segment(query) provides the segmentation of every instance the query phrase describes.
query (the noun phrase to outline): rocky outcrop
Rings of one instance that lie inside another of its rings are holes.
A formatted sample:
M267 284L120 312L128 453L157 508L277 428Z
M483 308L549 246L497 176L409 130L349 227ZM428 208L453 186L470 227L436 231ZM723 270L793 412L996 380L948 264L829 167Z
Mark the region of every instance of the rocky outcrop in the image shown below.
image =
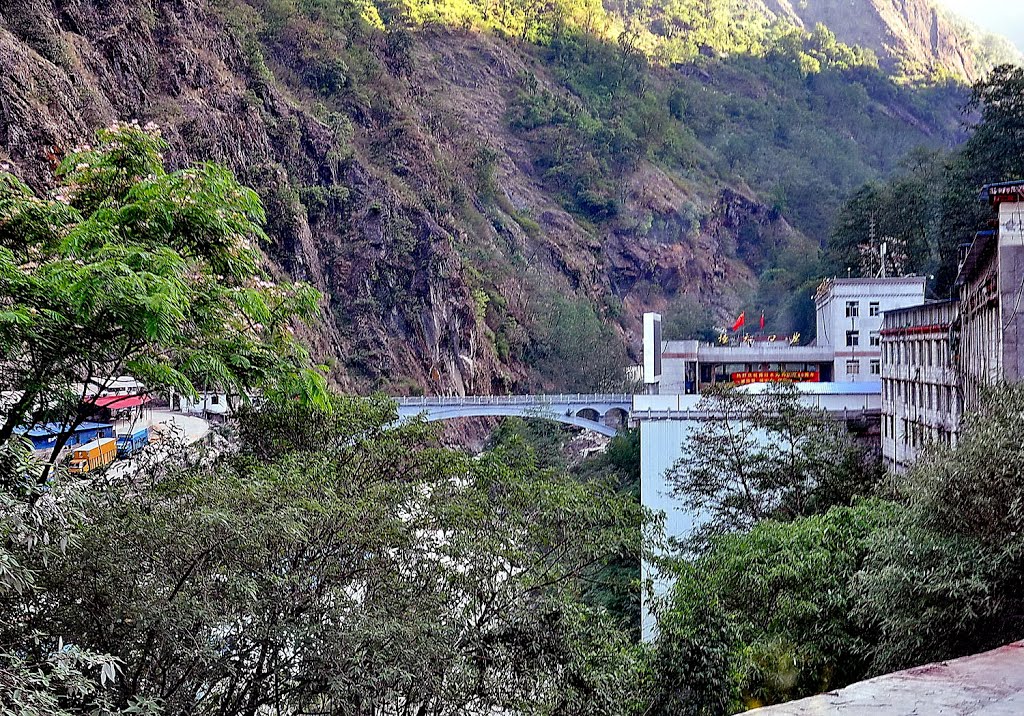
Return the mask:
M36 187L45 187L62 153L118 119L158 123L170 142L173 165L211 160L225 164L260 193L268 213L267 265L275 273L311 282L326 296L322 321L306 335L318 357L332 364L335 381L349 389L453 393L527 390L536 384L525 348L546 318L538 313L539 293L588 302L626 339L639 333L640 315L686 292L725 316L755 287L761 259L775 242L803 243L813 252L818 244L800 236L748 188L726 187L720 177L693 177L642 158L621 175L615 220L595 223L572 215L537 167L528 140L508 129L509 104L527 74L546 90L574 101L566 88L528 47L484 33L432 28L392 32L345 20L342 3L323 5L313 18L270 0L10 0L0 6L0 160Z
M226 19L198 0L151 3L126 0L98 3L76 0L49 3L21 0L5 5L0 20L0 156L14 171L39 188L50 180L53 163L70 147L89 138L94 130L121 118L157 122L172 145L172 165L211 160L229 165L244 182L258 188L267 208L273 245L266 248L274 270L312 283L328 297L322 322L308 336L319 357L332 361L337 382L361 389L420 386L433 391L486 391L524 375L514 366L501 365L483 337L451 229L442 226L416 198L404 195L361 155L360 148L332 128L267 68L257 47L246 47L242 34L233 31Z

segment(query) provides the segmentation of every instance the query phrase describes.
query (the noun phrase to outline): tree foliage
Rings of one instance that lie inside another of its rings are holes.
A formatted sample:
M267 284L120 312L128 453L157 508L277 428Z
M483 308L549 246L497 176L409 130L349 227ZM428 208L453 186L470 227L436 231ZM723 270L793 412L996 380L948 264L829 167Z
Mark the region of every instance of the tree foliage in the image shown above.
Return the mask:
M662 333L664 340L700 340L712 342L716 339L718 334L714 327L709 309L691 296L684 294L671 303L665 312L663 319Z
M683 565L678 572L669 597L662 602L657 610L658 634L649 657L650 705L648 713L660 716L714 716L736 712L739 694L733 677L733 653L737 636L735 628L717 597L698 576L695 565Z
M715 691L703 698L707 713L723 713L721 694L730 691L745 705L771 703L831 689L883 673L979 652L1024 638L1024 609L1018 587L1024 575L1024 549L1019 522L1024 483L1024 452L1019 439L1024 392L1019 386L995 388L977 411L966 418L957 446L935 446L909 475L897 482L891 500L871 499L786 521L769 519L739 530L709 537L700 555L683 557L673 573L677 584L658 607L667 627L659 636L656 649L687 655L676 667L694 671L694 683L718 684ZM697 614L701 620L680 635L674 628L674 620ZM705 629L705 641L697 646L692 643L692 629Z
M166 713L458 714L499 709L530 713L627 714L640 696L632 690L642 663L637 649L602 608L589 605L582 596L608 554L639 550L642 510L604 481L582 481L538 467L530 453L502 447L476 458L437 446L425 423L396 424L391 402L337 398L328 413L296 404L243 415L239 451L190 467L160 470L86 494L79 538L45 567L36 561L38 591L3 595L4 612L21 616L5 627L0 643L18 643L19 652L36 661L44 657L28 637L34 628L114 655L120 664L111 699L121 706L141 698L161 704Z
M120 708L109 687L120 675L123 664L118 658L65 639L64 635L35 619L38 604L47 598L48 567L78 545L89 484L79 480L52 480L47 488L42 488L44 466L33 457L27 445L13 439L0 444L0 600L5 618L0 621L0 713L4 716L69 716L82 713L103 713L111 716L155 714L155 705L150 699L131 699Z
M905 160L902 169L885 182L864 184L844 205L829 238L826 265L832 274L842 274L850 267L858 275L872 275L878 270L878 245L886 239L894 251L888 269L893 273L933 274L935 294L947 296L957 275L959 245L970 242L992 217L992 209L977 199L979 189L985 184L1024 178L1024 106L1019 98L1024 90L1024 68L1003 64L975 84L964 111L970 121L970 136L963 146L949 153L914 152Z
M528 347L527 357L541 377L550 376L550 384L557 390L573 390L583 392L622 392L627 385L626 370L629 361L623 345L617 338L613 329L588 302L552 292L543 295L535 302L534 309L541 318L535 342Z
M899 528L878 537L870 568L860 579L865 598L864 612L877 624L881 633L876 658L879 668L896 667L983 650L1024 636L1024 607L1016 586L1024 576L1024 543L1021 526L1024 491L1024 450L1019 437L1024 413L1024 390L1019 386L998 386L963 420L957 446L937 446L917 464L900 491L909 508Z
M694 536L697 544L709 535L745 530L766 519L788 520L825 511L835 505L850 504L855 497L869 494L881 474L876 461L855 445L845 429L822 410L802 406L796 386L778 382L762 393L747 393L729 386L703 396L698 408L707 413L684 446L684 453L666 476L683 508L696 514L701 523Z
M670 629L659 632L656 649L679 649L676 621L695 612L703 615L704 628L716 623L716 633L698 647L710 653L718 652L717 662L690 662L689 668L702 668L696 678L723 681L725 694L732 690L731 700L723 705L720 694L708 703L707 713L733 713L737 707L786 701L844 685L866 676L872 636L853 612L858 600L854 580L869 553L870 537L892 525L896 506L871 500L851 507L835 507L821 514L786 522L767 520L744 532L712 537L706 552L693 562L683 563L675 576L676 581L659 614L659 628L665 618Z
M166 146L155 129L119 124L98 134L98 145L77 147L59 166L55 189L40 196L11 174L0 174L0 382L13 398L0 427L0 443L10 438L16 426L52 421L64 427L64 437L88 415L87 396L102 391L117 375L131 374L152 390L173 389L187 395L214 388L246 397L254 389L300 395L311 400L322 400L324 379L309 368L307 353L291 335L292 322L312 317L318 311L318 294L304 284L271 284L260 267L263 211L255 192L241 186L225 168L210 164L167 172L161 154ZM61 439L54 450L54 458L65 444Z

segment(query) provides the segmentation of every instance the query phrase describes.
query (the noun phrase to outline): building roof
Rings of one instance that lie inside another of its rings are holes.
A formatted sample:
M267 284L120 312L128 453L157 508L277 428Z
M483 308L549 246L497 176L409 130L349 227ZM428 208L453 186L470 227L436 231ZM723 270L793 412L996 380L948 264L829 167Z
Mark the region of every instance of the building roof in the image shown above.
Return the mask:
M831 362L834 358L834 348L830 346L804 345L794 345L778 343L756 343L752 345L733 345L727 346L701 345L698 351L698 358L703 363L762 363L785 362Z
M54 436L64 431L66 426L53 422L39 425L35 425L27 428L23 426L19 426L14 429L19 434L31 437L41 437ZM111 424L84 421L73 432L81 432L106 428L114 429Z
M833 278L826 280L837 286L848 285L861 285L865 284L878 285L905 283L914 284L925 282L926 277L922 276L910 275L911 276L893 277L865 277Z
M886 316L892 314L895 315L918 311L924 309L937 308L946 305L954 305L959 302L955 299L943 299L939 300L929 300L922 304L897 308L888 309L884 312Z
M977 233L961 265L955 282L955 286L961 286L971 279L975 274L976 270L995 249L997 244L997 233L993 230L985 230Z
M1019 202L1024 201L1024 181L1020 180L1011 181L989 184L985 185L982 189L979 196L979 200L993 204L1009 202Z
M813 297L817 306L827 302L834 294L839 293L845 288L854 289L869 286L903 286L915 288L921 287L922 291L927 279L923 276L910 275L912 276L891 277L827 278L820 282Z
M136 407L147 403L152 399L147 395L106 395L94 397L89 400L98 407L103 407L115 410Z

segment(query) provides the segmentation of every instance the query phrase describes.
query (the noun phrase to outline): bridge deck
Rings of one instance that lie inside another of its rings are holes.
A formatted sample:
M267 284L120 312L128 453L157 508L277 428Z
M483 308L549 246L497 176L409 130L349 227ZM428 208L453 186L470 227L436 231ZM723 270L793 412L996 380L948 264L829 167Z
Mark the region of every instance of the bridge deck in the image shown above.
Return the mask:
M552 394L548 395L475 396L425 396L397 398L399 416L405 418L423 414L428 421L444 420L458 418L497 416L512 416L549 419L595 431L608 436L613 436L618 432L615 427L603 421L615 411L623 411L626 420L632 408L633 396L628 394ZM586 411L591 411L589 416L582 415ZM596 414L597 420L591 419Z
M491 405L551 405L555 404L584 406L598 404L615 404L622 407L632 408L633 397L631 394L551 394L547 395L472 396L421 396L396 398L396 402L403 407L426 406L454 406Z

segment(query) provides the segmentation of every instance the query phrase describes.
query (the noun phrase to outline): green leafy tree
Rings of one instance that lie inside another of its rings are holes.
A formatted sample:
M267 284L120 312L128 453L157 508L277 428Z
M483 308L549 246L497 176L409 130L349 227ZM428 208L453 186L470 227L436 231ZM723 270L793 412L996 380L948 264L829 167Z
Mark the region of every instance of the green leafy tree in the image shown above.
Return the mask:
M686 707L685 713L712 714L736 713L737 708L781 702L845 685L870 675L874 632L856 614L859 596L854 580L870 554L873 536L890 531L900 510L895 503L871 500L788 522L770 520L759 523L748 532L716 536L700 558L683 560L675 569L675 584L658 614L659 635L655 645L656 659L663 652L676 655L667 665L658 661L653 673L665 675L664 696ZM673 669L685 670L686 677L669 681Z
M657 612L658 632L649 656L649 706L646 713L659 716L722 716L736 712L740 706L739 695L733 675L734 653L736 646L737 632L722 604L698 577L692 564L677 567L676 580L668 596L659 602Z
M155 129L119 124L99 133L96 147L76 147L59 166L54 189L39 196L10 173L0 176L0 384L10 399L0 427L0 443L10 439L17 426L52 420L64 428L52 455L56 458L71 431L88 415L87 395L106 388L110 380L128 372L152 390L172 389L190 396L208 387L247 397L253 389L323 401L324 378L309 368L307 353L291 335L292 323L316 315L319 295L304 284L272 284L260 267L263 211L255 192L241 186L226 169L210 164L166 172L162 153L167 147Z
M899 527L877 537L872 556L859 580L862 612L876 626L880 635L874 659L879 671L977 652L1024 637L1024 604L1018 587L1024 575L1024 449L1019 438L1024 425L1024 387L998 386L984 399L976 411L964 417L957 446L936 446L917 464L899 490L908 507Z
M714 328L709 310L688 294L683 294L670 304L663 317L663 324L662 331L664 340L676 340L695 339L712 342L717 338L717 333Z
M527 713L626 714L636 706L642 661L638 649L602 608L587 605L582 596L610 553L637 549L644 513L604 481L582 481L538 467L529 452L505 446L476 458L438 447L426 423L397 424L391 401L336 398L329 412L294 404L241 416L239 450L192 468L168 466L87 494L80 539L38 577L46 600L8 594L0 607L75 643L104 650L120 660L115 703L141 698L160 701L168 713L220 714L387 713L428 716L499 710ZM36 657L27 632L8 624L1 639Z
M535 341L529 348L527 356L544 381L559 390L588 391L609 391L622 390L626 384L626 371L629 361L622 341L586 300L576 300L550 292L536 301L534 311L538 318Z
M526 452L540 467L568 473L582 482L597 482L613 485L620 495L635 505L640 505L640 438L638 429L623 429L609 441L603 450L582 458L575 453L571 443L579 434L579 430L550 420L505 418L492 432L488 445L489 450L515 451ZM639 555L625 545L618 552L608 555L602 568L593 575L584 596L587 602L606 608L622 628L637 642L640 638L641 614L641 567Z
M701 516L702 523L694 534L696 546L709 535L748 529L764 519L790 520L800 516L819 513L834 505L849 504L856 496L868 494L880 476L879 465L854 444L843 425L830 418L825 411L800 405L799 391L793 384L777 383L761 394L747 393L728 386L703 396L698 407L707 414L684 446L684 453L666 476L683 507Z
M947 295L957 275L960 244L971 242L976 232L986 227L993 210L977 198L977 191L985 184L1024 178L1024 105L1020 100L1024 87L1024 68L1003 64L975 84L963 112L979 119L969 127L970 135L962 147L948 154L919 150L910 153L897 174L885 182L869 182L852 194L839 213L828 240L826 270L834 275L845 275L847 267L862 275L870 275L878 269L878 245L885 239L890 245L889 271L896 273L911 271L935 276L934 291L941 296Z
M920 149L911 153L902 163L900 171L887 181L870 183L858 189L841 209L827 243L827 271L833 275L845 275L848 268L861 277L879 275L882 260L881 247L885 243L885 268L888 275L902 275L910 273L931 273L939 269L942 246L941 220L945 188L946 154Z
M112 686L122 674L123 661L108 654L83 648L82 644L69 641L36 620L37 604L46 598L47 565L64 557L67 550L76 548L79 536L77 526L83 518L88 485L79 480L58 479L41 489L43 465L31 455L28 445L15 440L0 444L0 603L5 611L0 627L0 714L15 716L70 716L85 713L156 715L158 706L150 699L132 698L119 707Z
M971 136L951 161L948 169L942 216L943 235L942 254L942 279L950 285L955 278L959 245L972 239L976 231L986 228L986 220L991 217L991 208L977 200L977 192L983 184L1024 178L1024 105L1020 97L1024 89L1024 68L1012 65L1001 65L975 84L965 112L981 119L971 127Z

